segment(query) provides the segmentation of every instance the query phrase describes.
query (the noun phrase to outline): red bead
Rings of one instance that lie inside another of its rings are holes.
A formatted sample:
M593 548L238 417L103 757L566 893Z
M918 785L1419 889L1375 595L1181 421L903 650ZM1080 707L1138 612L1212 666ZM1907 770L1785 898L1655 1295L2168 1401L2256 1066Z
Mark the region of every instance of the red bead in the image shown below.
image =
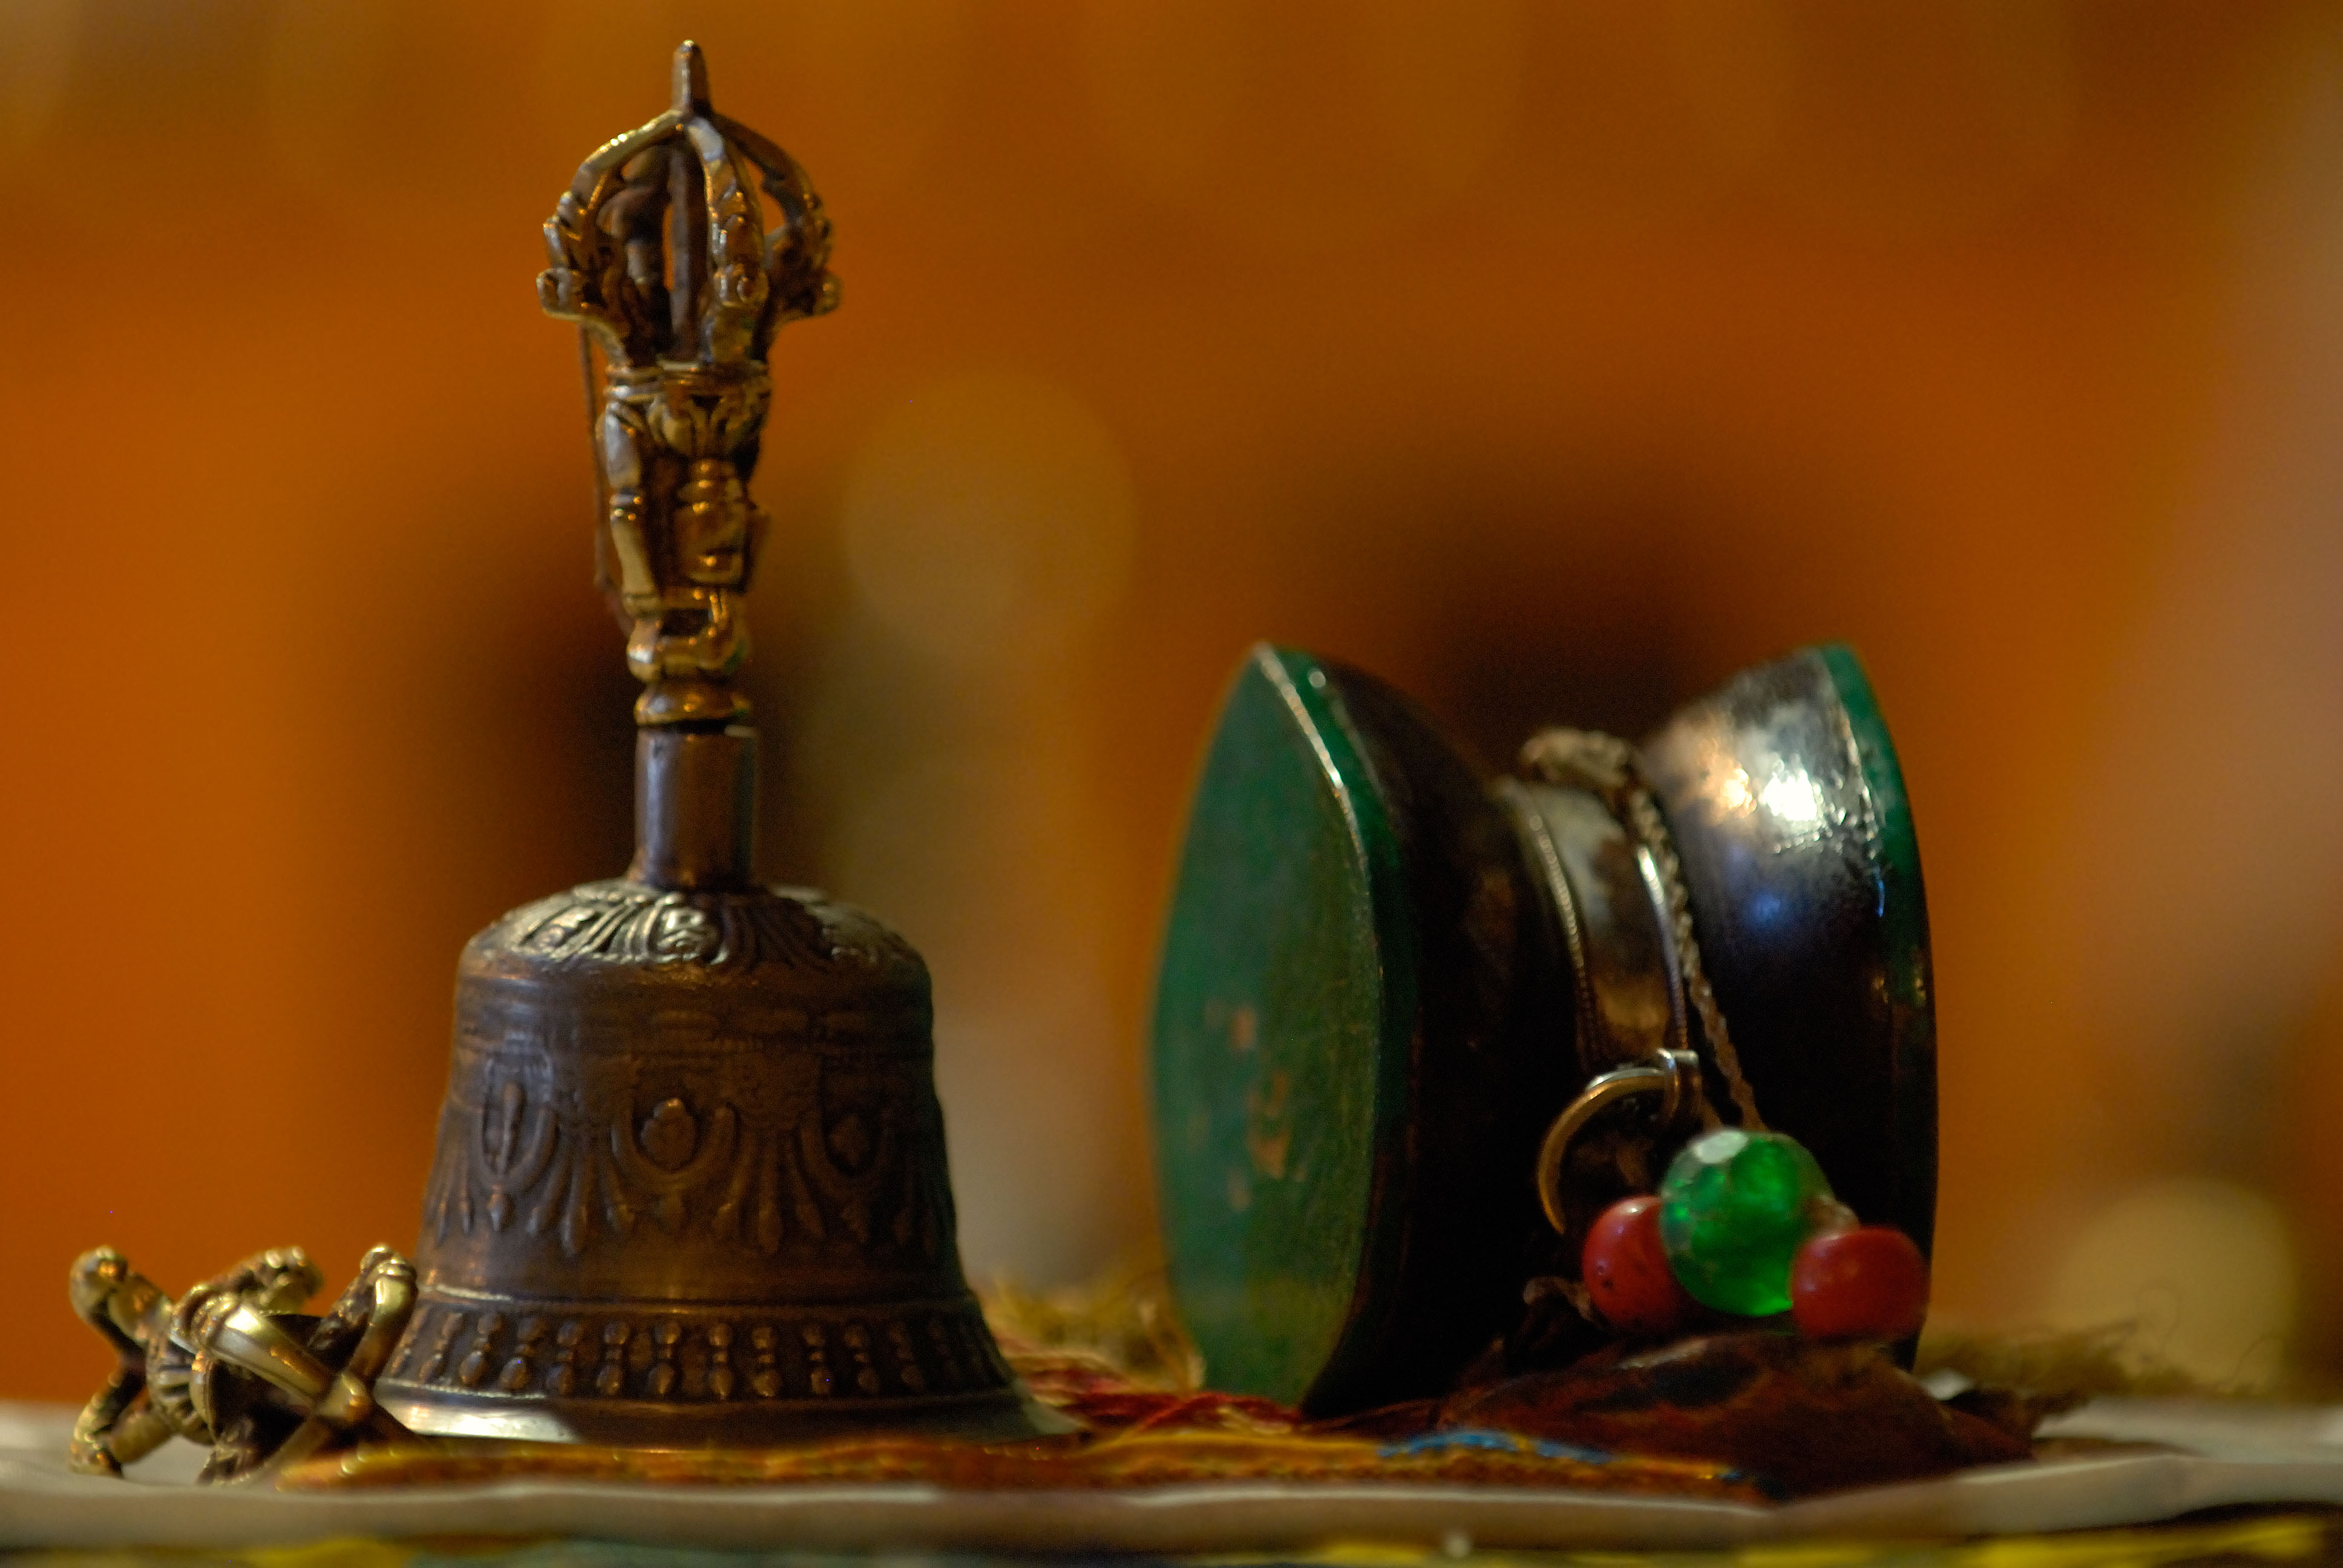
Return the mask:
M1885 1226L1866 1226L1817 1234L1802 1246L1794 1262L1791 1282L1792 1312L1800 1331L1813 1338L1897 1340L1917 1332L1926 1317L1929 1289L1927 1266L1916 1245L1900 1231Z
M1690 1321L1694 1304L1669 1266L1660 1231L1661 1203L1657 1196L1646 1195L1622 1200L1606 1210L1592 1227L1582 1254L1582 1276L1594 1305L1606 1323L1623 1333L1658 1336L1679 1331Z

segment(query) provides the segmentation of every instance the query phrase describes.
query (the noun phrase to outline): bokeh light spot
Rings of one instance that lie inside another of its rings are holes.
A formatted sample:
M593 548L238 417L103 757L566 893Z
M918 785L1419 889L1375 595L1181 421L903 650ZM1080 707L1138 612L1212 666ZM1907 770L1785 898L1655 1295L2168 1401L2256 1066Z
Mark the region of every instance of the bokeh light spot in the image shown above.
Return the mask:
M81 28L81 0L13 0L0 10L0 152L15 153L34 145L47 124L65 92Z
M1129 569L1135 508L1131 479L1114 434L1081 401L1054 383L1014 374L962 374L930 383L881 419L864 440L853 462L841 522L850 577L865 604L891 631L940 658L1013 663L1055 651L1089 626L1121 595Z
M2152 1181L2124 1191L2083 1226L2056 1271L2046 1299L2045 1317L2058 1327L2082 1329L2127 1322L2137 1325L2143 1350L2187 1373L2223 1388L2253 1387L2279 1369L2296 1319L2297 1270L2293 1245L2278 1209L2262 1194L2242 1185L2204 1177Z

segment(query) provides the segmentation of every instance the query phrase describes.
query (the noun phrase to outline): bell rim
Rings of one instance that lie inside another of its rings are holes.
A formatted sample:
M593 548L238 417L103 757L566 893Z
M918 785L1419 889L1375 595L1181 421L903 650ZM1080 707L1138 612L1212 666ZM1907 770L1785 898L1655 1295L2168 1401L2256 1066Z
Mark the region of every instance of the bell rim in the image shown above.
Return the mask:
M424 1437L594 1445L638 1451L689 1451L713 1448L779 1448L859 1436L919 1435L980 1442L1011 1442L1080 1431L1080 1423L1035 1399L1021 1383L957 1394L856 1399L850 1406L819 1400L743 1401L683 1410L648 1400L609 1401L431 1391L417 1394L387 1388L379 1397L380 1407L410 1430Z

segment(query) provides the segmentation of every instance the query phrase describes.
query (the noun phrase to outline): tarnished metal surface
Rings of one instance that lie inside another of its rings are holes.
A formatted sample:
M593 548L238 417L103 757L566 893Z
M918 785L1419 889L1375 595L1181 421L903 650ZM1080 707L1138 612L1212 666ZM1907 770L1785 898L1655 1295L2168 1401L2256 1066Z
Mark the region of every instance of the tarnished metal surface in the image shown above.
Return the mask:
M379 1392L417 1430L639 1443L769 1442L858 1421L1016 1431L1021 1406L961 1275L932 1068L928 974L909 944L867 916L805 891L689 892L618 880L588 885L516 910L472 940L460 965L454 1060L425 1208L420 1312Z
M1580 1018L1575 1047L1581 1070L1590 1076L1621 1066L1654 1060L1660 1051L1686 1048L1688 1024L1677 958L1650 852L1634 841L1612 809L1591 790L1543 781L1503 779L1494 787L1497 797L1513 815L1534 874L1550 900L1569 950Z
M1804 1141L1828 1173L1838 1196L1867 1221L1896 1226L1926 1249L1933 1230L1936 1149L1934 1019L1925 906L1917 852L1895 754L1861 669L1843 648L1809 649L1747 671L1680 711L1641 748L1646 771L1672 830L1707 969L1750 1081L1758 1087L1767 1121Z

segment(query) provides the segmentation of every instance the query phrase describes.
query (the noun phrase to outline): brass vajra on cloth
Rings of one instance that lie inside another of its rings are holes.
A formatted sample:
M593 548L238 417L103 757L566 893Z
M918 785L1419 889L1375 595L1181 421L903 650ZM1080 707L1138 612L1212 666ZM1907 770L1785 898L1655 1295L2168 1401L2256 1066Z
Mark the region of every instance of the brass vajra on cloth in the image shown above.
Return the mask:
M356 1279L322 1319L297 1312L322 1284L322 1275L299 1247L258 1253L173 1301L110 1248L99 1248L76 1261L69 1286L75 1310L116 1348L118 1368L76 1421L68 1455L71 1467L85 1473L115 1474L176 1435L212 1447L203 1481L239 1480L278 1470L336 1445L359 1439L396 1440L408 1433L374 1403L370 1389L405 1328L415 1301L414 1271L407 1261L386 1247L368 1252Z
M598 536L599 576L628 630L628 662L647 688L635 710L642 725L729 723L748 711L729 683L749 651L739 602L750 581L768 518L747 496L770 397L768 349L779 326L833 309L839 286L827 269L831 228L804 170L775 143L711 108L699 48L687 43L675 56L673 106L641 127L610 141L584 164L545 228L552 264L539 277L540 302L550 315L578 321L608 367L594 433L603 516ZM758 188L780 212L779 226L766 232Z

